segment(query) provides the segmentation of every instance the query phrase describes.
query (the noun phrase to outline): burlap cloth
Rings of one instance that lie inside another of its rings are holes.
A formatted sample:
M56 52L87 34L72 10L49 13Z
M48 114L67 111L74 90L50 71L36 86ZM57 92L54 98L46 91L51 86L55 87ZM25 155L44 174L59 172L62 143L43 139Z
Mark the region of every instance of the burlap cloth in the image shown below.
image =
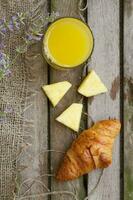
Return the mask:
M3 121L1 121L0 126L0 200L10 200L14 198L14 194L16 189L16 183L17 161L18 157L20 153L21 146L24 142L25 138L24 123L24 119L23 115L25 107L25 103L26 99L29 94L28 88L29 76L29 70L25 64L25 55L19 56L15 64L12 68L12 73L10 77L6 77L0 81L0 110L2 111L8 107L13 110L7 114ZM7 19L11 16L18 12L27 12L31 11L35 14L38 12L43 12L45 0L0 0L0 18L6 17ZM18 33L8 33L5 38L6 47L5 48L5 52L9 53L10 57L13 59L16 53L15 50L16 46L20 43L21 39ZM33 130L29 129L29 132Z

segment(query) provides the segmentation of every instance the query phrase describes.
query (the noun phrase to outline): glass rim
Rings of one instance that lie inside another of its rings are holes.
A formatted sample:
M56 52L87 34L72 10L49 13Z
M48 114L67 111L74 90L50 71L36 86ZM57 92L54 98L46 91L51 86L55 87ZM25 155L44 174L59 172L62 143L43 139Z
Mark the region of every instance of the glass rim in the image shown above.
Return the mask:
M89 58L91 57L94 50L94 46L95 42L94 36L92 30L88 24L81 19L77 17L77 19L76 17L64 16L65 17L60 17L56 19L51 23L49 25L47 28L47 29L44 35L43 40L44 42L45 35L49 29L50 26L51 28L51 25L55 23L55 22L65 18L74 19L76 19L80 21L90 30L92 36L93 44L91 52L89 55L84 61L77 65L73 65L72 67L66 67L62 65L58 65L57 63L51 61L50 57L49 59L45 51L44 44L43 42L43 54L45 58L49 65L54 65L55 65L55 69L56 68L61 69L73 69L79 67L88 61ZM54 67L54 66L51 66L53 67Z

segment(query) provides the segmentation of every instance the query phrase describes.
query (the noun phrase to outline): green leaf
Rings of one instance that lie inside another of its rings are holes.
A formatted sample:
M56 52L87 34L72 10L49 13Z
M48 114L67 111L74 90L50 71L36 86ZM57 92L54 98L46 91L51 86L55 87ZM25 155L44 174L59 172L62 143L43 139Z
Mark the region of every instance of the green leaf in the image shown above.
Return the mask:
M26 44L16 47L16 52L20 54L22 54L26 52L27 52L27 45Z

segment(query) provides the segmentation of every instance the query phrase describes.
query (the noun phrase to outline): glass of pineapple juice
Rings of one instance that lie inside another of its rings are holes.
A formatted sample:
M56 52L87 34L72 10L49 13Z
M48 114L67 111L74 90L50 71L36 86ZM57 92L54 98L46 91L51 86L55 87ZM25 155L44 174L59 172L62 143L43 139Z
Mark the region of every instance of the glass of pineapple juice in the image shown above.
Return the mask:
M75 68L82 65L91 56L93 49L94 43L94 39L93 34L89 26L79 19L75 18L68 17L64 17L56 20L49 26L44 36L43 43L43 53L45 58L50 65L55 68L60 69L70 69Z

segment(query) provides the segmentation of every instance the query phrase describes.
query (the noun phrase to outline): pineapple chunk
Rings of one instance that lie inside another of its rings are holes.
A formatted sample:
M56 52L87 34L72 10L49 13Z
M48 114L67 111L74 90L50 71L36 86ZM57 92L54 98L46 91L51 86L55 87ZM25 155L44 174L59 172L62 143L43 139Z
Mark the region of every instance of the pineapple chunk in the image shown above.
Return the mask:
M74 103L70 105L61 115L56 118L57 121L63 124L73 130L77 132L79 131L81 117L83 105L79 103Z
M70 88L72 85L72 84L67 81L63 81L61 82L60 82L48 85L45 85L42 87L44 91L54 107L56 106L66 93Z
M101 93L103 93L107 92L107 89L100 79L98 75L96 74L94 70L91 70L87 76L85 78L81 84L78 89L78 92L84 96L89 97L97 95Z

